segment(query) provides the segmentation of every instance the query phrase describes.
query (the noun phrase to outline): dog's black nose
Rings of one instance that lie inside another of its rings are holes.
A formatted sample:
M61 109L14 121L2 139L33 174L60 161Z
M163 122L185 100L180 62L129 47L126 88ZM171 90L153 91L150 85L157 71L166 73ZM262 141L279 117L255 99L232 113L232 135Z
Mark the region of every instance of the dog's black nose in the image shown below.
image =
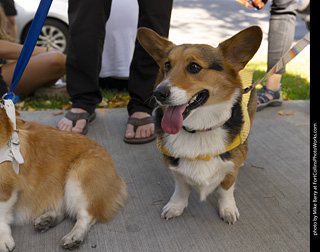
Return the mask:
M169 96L170 94L170 90L167 85L161 85L157 87L154 92L154 96L156 97L157 101L162 102L162 103L166 101L166 100Z

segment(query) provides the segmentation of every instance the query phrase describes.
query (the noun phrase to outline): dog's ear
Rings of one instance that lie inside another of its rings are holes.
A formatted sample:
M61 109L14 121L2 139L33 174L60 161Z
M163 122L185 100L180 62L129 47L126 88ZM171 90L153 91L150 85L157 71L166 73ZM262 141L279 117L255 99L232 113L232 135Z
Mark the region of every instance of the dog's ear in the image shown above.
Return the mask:
M232 37L226 40L219 44L219 48L220 47L224 56L227 60L229 64L231 64L235 69L235 70L239 71L244 68L248 61L252 58L259 48L262 40L262 31L260 27L256 26L252 26L241 31Z
M143 47L155 60L158 64L163 58L169 50L170 49L175 46L174 44L167 39L163 37L162 37L152 30L147 28L142 27L138 29L138 31L137 36L140 43Z

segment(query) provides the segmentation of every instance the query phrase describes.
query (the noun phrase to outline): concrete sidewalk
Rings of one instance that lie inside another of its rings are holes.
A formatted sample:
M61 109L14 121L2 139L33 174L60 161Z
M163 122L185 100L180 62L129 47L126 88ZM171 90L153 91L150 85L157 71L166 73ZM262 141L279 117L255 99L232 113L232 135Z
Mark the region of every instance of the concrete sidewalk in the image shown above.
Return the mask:
M259 11L251 8L246 8L238 3L234 0L225 0L221 1L205 0L198 1L192 0L174 0L170 26L169 39L177 44L190 43L203 43L211 45L215 47L221 42L234 35L241 30L253 25L257 25L260 26L263 32L263 38L261 46L256 54L267 55L268 41L269 20L272 1L268 1L267 5L260 10ZM309 32L305 23L297 16L296 21L294 43L296 42ZM304 54L310 55L310 47L308 47L301 53Z
M217 199L214 194L208 197L207 202L201 203L196 192L192 192L189 201L189 206L181 216L169 221L160 218L160 211L169 199L174 189L173 181L168 171L163 165L161 155L157 150L155 142L138 146L125 144L122 139L125 131L127 116L126 109L99 109L97 117L90 127L88 136L107 148L112 155L118 171L127 183L129 200L125 208L115 219L110 222L93 226L79 252L131 251L146 252L190 251L194 252L223 251L227 252L300 251L309 251L309 146L309 120L310 114L309 101L286 101L281 108L269 108L257 113L249 139L249 152L247 160L240 171L235 196L240 213L240 220L233 225L228 225L219 218L217 210ZM59 246L60 239L71 230L74 221L66 220L59 225L43 234L35 233L32 224L13 228L13 233L16 243L16 252L49 252L64 251ZM21 112L21 117L26 120L56 126L63 115L54 116L51 111L37 111L33 112ZM283 111L285 115L279 115L278 111Z

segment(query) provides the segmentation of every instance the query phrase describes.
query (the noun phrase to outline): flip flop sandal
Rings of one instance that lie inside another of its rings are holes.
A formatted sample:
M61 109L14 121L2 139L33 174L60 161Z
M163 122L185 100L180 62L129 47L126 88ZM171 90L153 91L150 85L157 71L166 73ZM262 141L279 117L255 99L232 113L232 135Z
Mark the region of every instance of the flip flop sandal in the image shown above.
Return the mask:
M87 120L86 121L86 125L82 132L79 134L86 135L88 131L88 129L89 123L93 121L96 117L96 113L95 112L91 114L87 112L79 113L74 113L70 111L65 115L65 119L66 118L72 121L73 125L73 127L75 126L77 121L81 119Z
M274 91L267 89L264 85L257 93L257 98L259 102L257 105L257 111L260 111L264 109L265 107L270 106L276 107L277 106L281 106L283 102L282 97L281 99L280 93L281 87L278 91ZM272 97L272 99L270 99L265 95L266 93L270 94Z
M129 118L127 124L130 124L134 126L134 132L136 132L137 128L140 126L146 125L152 123L154 123L154 121L152 117L146 117L141 119L130 117ZM138 138L140 139L134 138L128 138L124 137L124 142L131 144L142 144L150 142L156 139L156 134L153 134L152 136L145 138Z

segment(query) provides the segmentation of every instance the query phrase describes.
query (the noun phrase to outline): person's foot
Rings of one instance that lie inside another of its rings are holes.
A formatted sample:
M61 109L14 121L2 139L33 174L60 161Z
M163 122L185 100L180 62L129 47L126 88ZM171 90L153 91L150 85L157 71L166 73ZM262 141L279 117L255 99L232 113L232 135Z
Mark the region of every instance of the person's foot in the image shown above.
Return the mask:
M85 119L80 119L76 122L75 126L73 126L73 122L65 117L63 118L62 118L58 124L58 129L66 131L70 131L77 133L81 133L83 132L85 128L87 123ZM86 111L82 109L78 108L73 108L72 107L71 112L76 114L79 113L86 113Z
M127 124L127 128L126 130L125 137L128 139L142 139L147 138L155 134L154 133L155 128L154 123L151 123L139 126L138 127L135 133L134 129L134 125L130 124ZM151 116L147 113L143 112L136 112L131 115L132 118L142 119L143 118L149 117Z
M274 74L270 76L269 76L266 82L266 85L261 88L257 93L257 111L262 111L265 107L270 106L281 106L282 104L282 99L280 94L281 88L281 83L280 83L282 75L280 74Z
M266 86L263 86L257 93L257 111L260 111L264 109L265 107L270 106L274 107L279 106L281 106L283 101L282 100L280 93L280 89L276 91L273 91L266 88Z

